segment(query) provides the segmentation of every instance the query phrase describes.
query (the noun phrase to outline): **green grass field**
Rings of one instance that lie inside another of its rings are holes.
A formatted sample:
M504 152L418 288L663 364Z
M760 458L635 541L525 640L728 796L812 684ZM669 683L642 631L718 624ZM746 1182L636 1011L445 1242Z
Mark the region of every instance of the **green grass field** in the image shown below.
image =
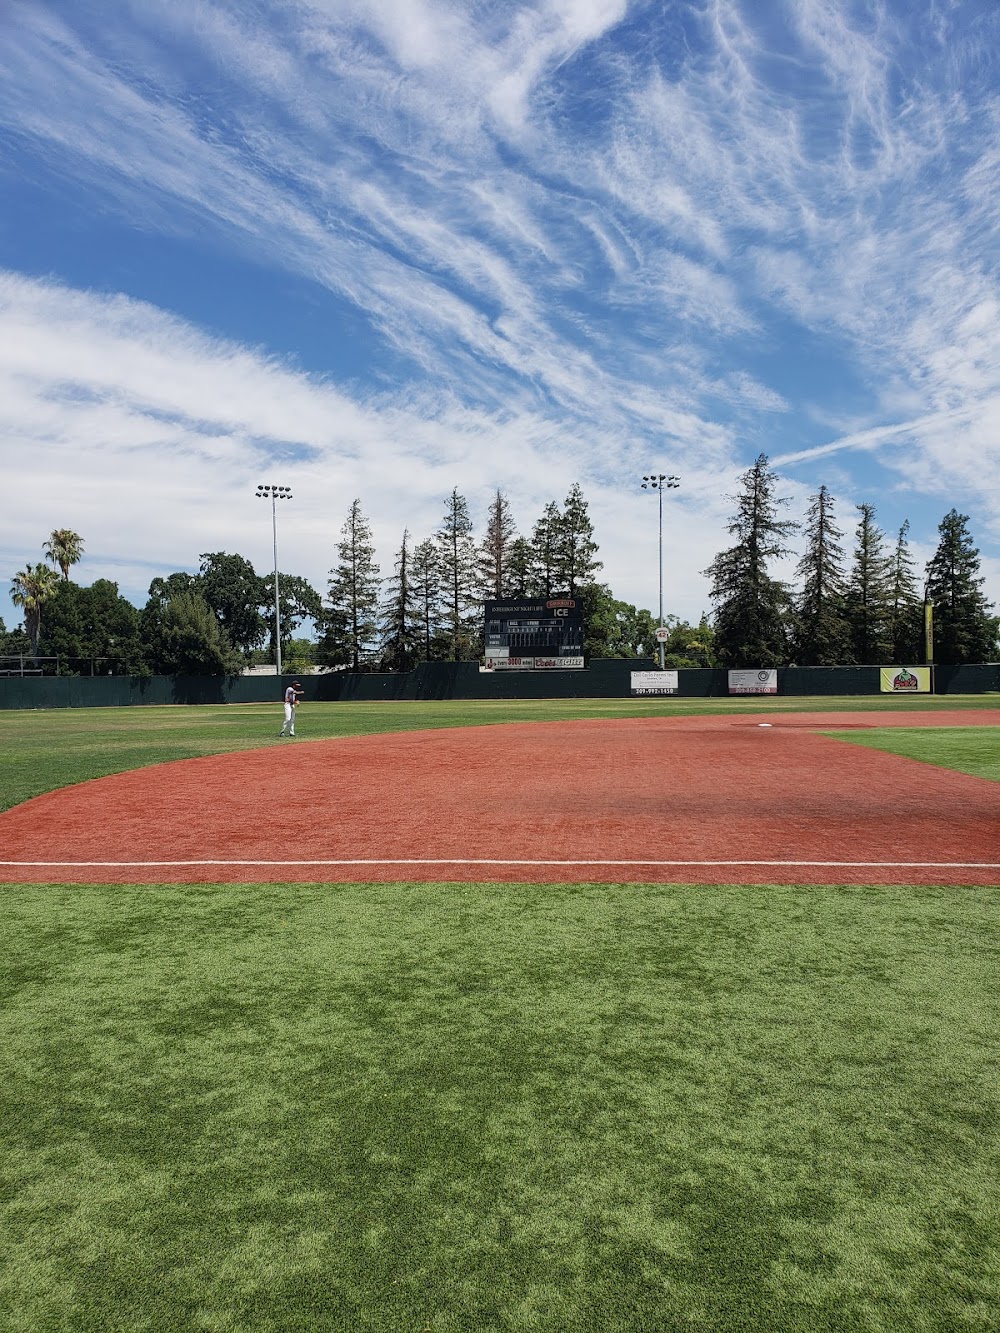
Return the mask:
M226 1333L349 1330L395 1333L560 1333L997 1330L1000 1318L1000 889L388 884L384 885L0 886L0 1331L216 1330ZM3 796L8 806L42 790L149 762L273 743L276 710L232 707L0 714ZM633 705L322 705L303 710L299 730L309 736L488 721L680 711L676 702ZM843 736L998 778L998 751L989 729L888 730Z
M1000 781L1000 727L970 727L916 728L875 728L870 731L830 732L824 733L854 744L864 745L942 767L951 768L993 781Z

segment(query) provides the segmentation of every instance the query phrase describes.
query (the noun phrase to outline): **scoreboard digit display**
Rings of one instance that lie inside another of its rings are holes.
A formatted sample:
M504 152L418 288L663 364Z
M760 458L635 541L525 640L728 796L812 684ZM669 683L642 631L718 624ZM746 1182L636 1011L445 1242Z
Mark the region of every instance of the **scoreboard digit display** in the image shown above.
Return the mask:
M484 641L487 667L492 669L537 670L584 668L584 625L581 599L564 594L557 594L546 598L488 601L484 603Z

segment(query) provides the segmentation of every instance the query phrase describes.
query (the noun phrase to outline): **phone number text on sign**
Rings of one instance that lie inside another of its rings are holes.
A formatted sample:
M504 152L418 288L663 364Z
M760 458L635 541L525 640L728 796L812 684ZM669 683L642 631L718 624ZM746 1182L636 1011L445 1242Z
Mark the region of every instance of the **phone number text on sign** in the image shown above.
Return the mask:
M757 670L732 670L728 672L728 690L730 694L778 694L777 669L759 669Z

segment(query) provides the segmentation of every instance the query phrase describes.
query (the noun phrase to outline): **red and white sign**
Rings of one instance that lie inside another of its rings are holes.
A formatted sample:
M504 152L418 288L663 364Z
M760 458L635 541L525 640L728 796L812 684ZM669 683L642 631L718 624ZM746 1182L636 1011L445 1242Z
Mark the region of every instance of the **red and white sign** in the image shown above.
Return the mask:
M751 694L778 694L777 669L752 669L750 670L729 670L728 675L728 691L730 695Z
M520 657L510 656L505 659L501 658L489 658L488 662L491 669L497 670L506 669L531 670L583 669L585 664L583 656L573 657Z

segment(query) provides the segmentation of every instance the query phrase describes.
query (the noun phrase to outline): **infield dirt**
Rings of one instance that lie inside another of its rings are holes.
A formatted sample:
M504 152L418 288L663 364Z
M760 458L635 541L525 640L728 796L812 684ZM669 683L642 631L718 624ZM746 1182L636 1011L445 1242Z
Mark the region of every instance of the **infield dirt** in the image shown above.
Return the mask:
M564 882L929 883L996 884L1000 878L1000 784L819 735L823 729L1000 725L1000 709L945 713L769 715L767 728L754 716L710 716L518 724L289 743L284 747L179 761L88 782L38 797L0 816L0 881L179 882L481 880Z

